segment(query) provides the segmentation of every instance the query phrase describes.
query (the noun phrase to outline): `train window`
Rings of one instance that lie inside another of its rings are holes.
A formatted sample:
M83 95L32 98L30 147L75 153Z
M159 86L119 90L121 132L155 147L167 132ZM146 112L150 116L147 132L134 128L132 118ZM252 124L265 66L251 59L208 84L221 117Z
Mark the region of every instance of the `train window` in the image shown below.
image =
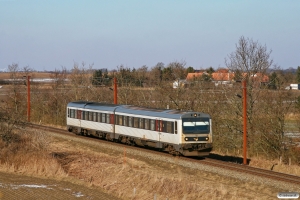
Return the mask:
M128 117L127 116L123 116L123 125L125 126L129 125L127 123L127 119Z
M174 130L176 131L174 131L176 135L177 133L177 121L175 121L175 123Z
M170 133L174 134L174 122L171 122L171 132Z
M87 111L85 111L85 120L89 120L88 115L89 117L89 112Z
M77 118L77 110L74 110L74 118Z
M110 114L106 114L107 118L106 116L106 123L110 123Z
M169 133L173 133L172 130L172 122L166 122L166 132Z
M75 110L74 109L70 109L70 118L75 118Z
M139 128L139 118L135 117L134 118L134 128Z
M67 108L67 113L68 119L70 116L70 110L71 109Z
M155 128L155 120L151 119L150 122L150 130L153 130L154 132Z
M93 112L89 112L89 121L93 121Z
M149 130L149 119L145 119L145 127L143 127L147 130Z
M187 133L185 134L192 133L209 133L210 129L209 118L183 118L182 121L182 129L183 133Z
M161 127L162 125L161 130L163 132L167 132L167 121L161 121Z
M85 118L84 119L85 115L85 111L82 111L81 115L81 119L84 120Z
M102 115L102 119L101 122L104 123L106 122L106 114L104 113L100 114Z
M119 115L115 115L115 124L118 125L120 124L118 124L119 122Z
M144 119L143 118L139 118L139 128L144 129Z
M123 116L121 115L119 115L118 121L118 125L123 125Z
M131 127L132 127L132 118L134 117L128 117L128 126Z
M97 113L97 121L100 122L101 122L101 113Z
M95 121L96 123L97 119L97 113L95 111L93 114L93 121Z

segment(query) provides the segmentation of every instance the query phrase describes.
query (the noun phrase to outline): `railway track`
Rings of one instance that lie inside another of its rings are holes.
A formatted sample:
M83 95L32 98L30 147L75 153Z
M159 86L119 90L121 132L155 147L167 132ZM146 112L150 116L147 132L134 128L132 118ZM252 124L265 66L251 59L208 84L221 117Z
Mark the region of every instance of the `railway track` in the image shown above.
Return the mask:
M232 163L223 161L219 161L214 159L207 158L203 160L198 161L203 164L206 164L217 167L231 170L235 171L249 174L261 177L268 178L273 180L286 182L299 185L300 187L300 177L298 176L287 174L282 173L269 170L262 169L240 164Z
M244 165L228 162L218 160L209 158L202 159L186 157L181 157L178 159L189 162L197 163L227 170L235 171L236 172L248 174L256 176L263 178L267 178L275 181L279 181L296 185L300 186L300 177L293 175L281 173L269 170L262 169ZM29 124L28 127L36 129L68 135L74 137L80 137L83 139L96 141L95 138L85 137L79 136L69 132L63 129L46 126L33 124ZM128 149L132 149L136 150L138 147L130 146L120 143L114 143L109 141L103 140L96 140L99 142L117 146L121 148L125 147ZM149 149L143 148L139 148L140 151L143 151L161 156L170 157L174 157L174 156L164 152L154 151Z

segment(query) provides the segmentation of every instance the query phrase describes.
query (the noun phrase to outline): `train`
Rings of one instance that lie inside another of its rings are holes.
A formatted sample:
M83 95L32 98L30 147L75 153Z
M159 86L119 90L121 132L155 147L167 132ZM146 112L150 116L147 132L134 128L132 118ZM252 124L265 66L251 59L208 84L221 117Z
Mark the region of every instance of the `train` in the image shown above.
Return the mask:
M156 109L131 105L111 104L86 101L76 101L67 103L66 123L68 131L80 135L89 135L112 141L155 149L168 152L173 155L194 156L204 157L209 155L212 150L212 120L210 114L199 112L164 109Z

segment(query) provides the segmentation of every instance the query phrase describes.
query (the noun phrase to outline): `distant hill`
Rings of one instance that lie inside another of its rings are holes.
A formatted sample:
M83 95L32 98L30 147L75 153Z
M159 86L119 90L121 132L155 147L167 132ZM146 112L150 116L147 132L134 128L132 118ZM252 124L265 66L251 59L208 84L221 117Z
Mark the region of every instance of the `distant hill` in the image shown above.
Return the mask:
M284 73L292 73L292 74L296 73L297 69L295 68L289 67L291 68L285 69L279 69ZM267 73L271 73L275 71L278 71L278 69L269 69L268 68Z

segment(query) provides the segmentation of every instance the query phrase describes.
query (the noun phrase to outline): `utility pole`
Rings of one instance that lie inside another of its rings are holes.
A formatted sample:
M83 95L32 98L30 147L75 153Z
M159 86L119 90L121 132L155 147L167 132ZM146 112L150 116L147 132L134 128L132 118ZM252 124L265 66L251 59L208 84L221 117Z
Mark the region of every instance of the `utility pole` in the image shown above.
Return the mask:
M27 114L28 122L30 122L30 76L27 76Z
M247 165L247 95L246 80L244 80L242 81L243 95L243 164L246 165Z

